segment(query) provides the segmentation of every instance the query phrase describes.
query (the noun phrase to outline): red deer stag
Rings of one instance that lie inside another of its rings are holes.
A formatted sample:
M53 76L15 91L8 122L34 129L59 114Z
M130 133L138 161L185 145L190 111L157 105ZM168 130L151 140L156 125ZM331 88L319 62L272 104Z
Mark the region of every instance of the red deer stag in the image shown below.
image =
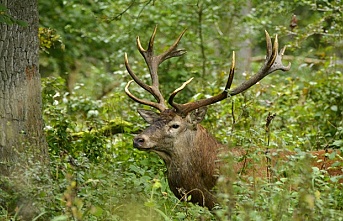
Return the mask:
M151 125L133 139L133 143L134 147L140 150L151 151L159 155L165 162L167 169L167 177L170 188L178 199L187 199L190 194L190 201L212 209L216 202L212 190L216 183L220 164L218 153L225 149L223 145L216 140L206 129L199 124L203 119L206 113L206 106L243 92L271 73L278 70L287 71L290 69L290 65L284 66L281 60L285 50L285 47L278 53L278 40L276 35L273 45L268 33L266 32L267 53L265 62L259 72L246 81L242 83L234 89L230 89L234 75L235 61L234 52L232 58L232 62L228 79L225 88L222 93L212 97L196 101L183 104L176 103L174 100L175 96L192 80L192 78L186 82L180 87L170 94L168 102L172 108L168 108L165 100L159 89L158 66L164 61L170 58L181 56L187 52L182 49L176 49L185 31L181 33L173 45L168 50L156 56L153 51L156 28L155 28L146 51L142 46L139 37L136 38L138 50L144 58L149 70L152 81L152 85L148 85L138 78L131 68L128 61L127 55L125 53L125 62L126 68L133 80L129 81L125 88L126 94L132 99L137 102L157 109L159 113L147 110L139 109L138 113ZM157 102L153 102L139 98L134 95L128 90L132 82L136 82L141 87L153 95Z

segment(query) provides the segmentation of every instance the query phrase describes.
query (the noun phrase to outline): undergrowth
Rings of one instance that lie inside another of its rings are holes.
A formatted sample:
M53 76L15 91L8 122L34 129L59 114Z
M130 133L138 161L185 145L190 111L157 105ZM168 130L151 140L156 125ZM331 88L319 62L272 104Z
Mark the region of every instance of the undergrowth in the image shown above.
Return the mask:
M219 105L211 107L204 124L211 131L222 141L230 146L237 146L248 149L255 148L262 150L273 148L293 150L298 153L273 172L278 179L270 180L251 176L244 179L233 173L229 166L242 159L230 159L227 170L219 179L218 194L220 205L213 211L188 203L179 201L170 191L164 174L165 168L163 162L155 155L135 150L132 146L133 131L143 128L142 121L135 112L138 105L131 103L121 90L116 91L102 100L93 100L83 96L83 84L78 85L72 95L63 90L64 81L59 78L45 79L43 86L45 129L49 146L50 160L49 165L40 165L32 159L25 165L19 165L10 177L0 177L0 220L128 220L343 220L343 195L342 186L337 179L330 178L326 173L310 165L306 152L310 150L329 148L341 149L342 158L343 125L342 114L343 101L342 80L342 73L338 71L329 73L320 69L316 74L316 79L309 81L290 76L283 81L274 83L275 79L259 84L243 95L223 102ZM91 132L100 130L112 120L118 117L123 120L134 123L133 127L124 127L122 133L109 135ZM271 112L276 114L270 126L270 135L265 130L266 118ZM195 88L197 90L214 92L213 88L208 90ZM261 157L253 154L251 158ZM276 84L279 89L273 88Z

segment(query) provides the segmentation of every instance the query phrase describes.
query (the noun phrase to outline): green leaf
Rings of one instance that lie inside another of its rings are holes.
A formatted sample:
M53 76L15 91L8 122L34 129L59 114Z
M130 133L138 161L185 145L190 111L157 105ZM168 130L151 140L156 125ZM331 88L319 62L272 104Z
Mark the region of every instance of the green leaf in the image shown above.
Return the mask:
M16 20L16 22L19 26L26 27L28 26L28 23L26 21L20 20Z
M5 12L7 9L5 6L6 5L0 4L0 12ZM1 14L2 13L0 13L0 14Z
M337 112L338 110L338 109L337 105L332 105L330 108L331 110Z
M157 212L163 217L165 221L172 221L166 214L157 208L152 208Z
M63 221L68 220L68 216L64 215L62 215L60 216L55 217L50 221Z
M91 209L91 213L95 216L100 217L104 212L104 211L101 207L97 206L93 206Z
M0 23L4 23L8 25L12 25L13 23L12 19L7 15L5 13L4 15L0 15Z
M335 146L339 147L343 147L343 140L337 140L333 142L332 145Z

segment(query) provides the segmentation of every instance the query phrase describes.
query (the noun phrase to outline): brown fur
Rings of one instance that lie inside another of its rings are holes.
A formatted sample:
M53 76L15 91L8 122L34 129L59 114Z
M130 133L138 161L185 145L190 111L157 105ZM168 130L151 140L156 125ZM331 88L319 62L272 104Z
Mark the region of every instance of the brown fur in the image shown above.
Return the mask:
M217 156L218 149L222 146L213 137L209 135L205 129L200 125L198 125L196 136L191 145L185 148L178 157L173 160L171 164L167 165L168 173L167 171L168 183L173 193L179 198L187 199L188 196L191 196L190 201L209 208L213 207L215 203L215 199L212 190L216 183L219 166Z

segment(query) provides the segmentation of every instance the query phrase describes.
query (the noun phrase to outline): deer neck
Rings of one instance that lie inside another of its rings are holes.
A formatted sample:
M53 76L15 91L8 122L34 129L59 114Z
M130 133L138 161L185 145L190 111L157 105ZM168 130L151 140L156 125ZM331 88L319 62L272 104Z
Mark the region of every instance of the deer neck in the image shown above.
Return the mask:
M175 143L175 151L172 155L169 161L165 161L168 171L167 173L169 178L174 179L175 176L184 177L194 177L196 181L200 177L206 177L206 179L212 179L213 175L217 173L218 167L218 153L220 149L224 146L218 142L212 135L207 132L207 130L200 125L197 125L197 130L194 131L194 135L186 134L184 135L188 138L186 142Z
M171 189L175 195L179 198L189 194L193 196L191 201L198 202L202 202L206 199L205 205L211 207L214 202L214 197L210 190L215 186L219 169L217 152L221 149L222 145L199 124L193 136L187 135L188 139L183 146L175 146L178 151L174 152L172 158L169 162L166 160L168 182Z
M165 153L167 152L158 153L159 156L164 160L167 167L168 168L172 166L175 167L185 166L185 164L192 164L205 161L209 161L208 157L211 155L216 156L216 151L222 146L205 128L198 124L195 129L188 129L183 132L173 143L173 147L171 152Z

